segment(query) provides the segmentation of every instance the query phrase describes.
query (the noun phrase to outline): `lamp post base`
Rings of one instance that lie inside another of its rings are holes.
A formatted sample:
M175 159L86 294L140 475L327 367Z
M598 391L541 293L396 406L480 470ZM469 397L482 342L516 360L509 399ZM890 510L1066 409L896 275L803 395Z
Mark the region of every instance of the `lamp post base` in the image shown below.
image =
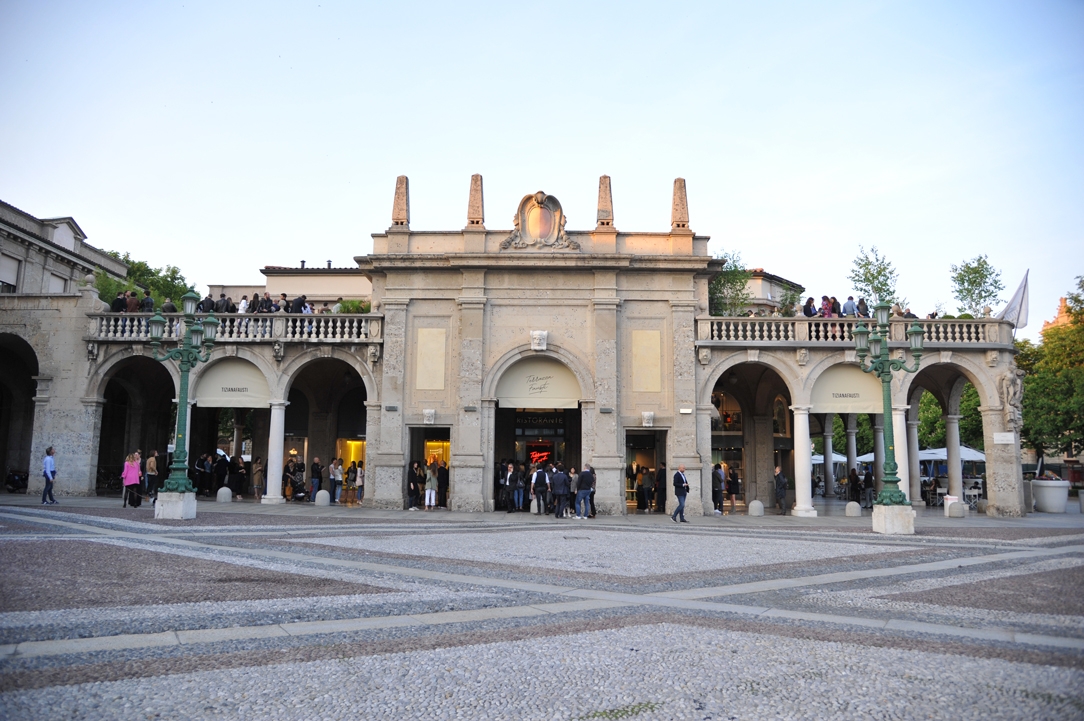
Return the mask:
M182 493L159 492L155 506L155 519L172 520L188 520L196 518L196 496L194 492Z
M916 514L911 505L875 505L873 511L873 522L872 531L887 535L915 535L914 522Z

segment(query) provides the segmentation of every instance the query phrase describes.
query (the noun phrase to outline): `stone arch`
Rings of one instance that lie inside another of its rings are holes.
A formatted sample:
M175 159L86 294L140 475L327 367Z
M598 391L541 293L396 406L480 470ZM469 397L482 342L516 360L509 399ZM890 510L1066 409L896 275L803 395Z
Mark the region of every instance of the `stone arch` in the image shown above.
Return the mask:
M900 391L903 396L910 399L912 388L918 386L931 393L941 402L944 409L948 408L951 403L951 393L957 385L955 378L947 388L942 388L940 383L931 383L926 379L937 380L930 376L937 374L938 369L942 376L945 371L954 372L972 384L978 393L981 405L985 407L998 408L1002 405L996 386L996 379L992 377L987 368L962 353L953 352L951 359L922 365L917 373L908 373L902 380ZM937 391L929 386L938 386Z
M368 401L372 402L379 400L379 385L368 364L358 355L337 347L322 346L322 347L307 349L284 364L281 370L275 371L277 382L271 385L273 395L278 392L280 398L287 398L294 381L305 367L313 361L332 359L343 361L357 372L365 387Z
M146 354L138 354L134 352L132 346L124 346L100 360L96 365L92 367L86 387L85 397L99 399L104 398L106 388L109 382L122 367L127 365L135 359L143 358L153 361L153 356ZM177 363L171 361L158 363L172 378L175 398L180 384L180 371Z
M255 352L248 348L242 347L231 347L231 353L212 354L208 362L197 365L190 374L190 390L198 388L200 377L211 368L228 359L238 359L247 361L260 370L268 385L272 398L275 398L276 389L278 385L278 373L262 354Z
M704 381L698 392L698 404L709 404L715 386L725 373L738 365L745 364L763 365L773 370L781 378L791 397L791 402L796 404L805 399L799 396L800 384L795 384L792 379L800 377L799 369L788 362L781 360L773 354L762 351L755 361L749 359L746 353L735 353L723 358L709 366L704 376Z
M487 373L482 384L482 398L495 398L497 385L502 375L515 363L526 358L547 357L558 361L567 366L576 378L580 386L581 400L591 402L594 398L594 387L593 376L586 362L562 347L549 343L546 351L534 351L529 344L518 346L508 351L495 362Z
M37 355L33 348L25 339L10 333L0 333L0 467L6 475L8 470L29 471L33 482L31 456L34 433L35 407L34 398L37 392L37 378L40 373Z

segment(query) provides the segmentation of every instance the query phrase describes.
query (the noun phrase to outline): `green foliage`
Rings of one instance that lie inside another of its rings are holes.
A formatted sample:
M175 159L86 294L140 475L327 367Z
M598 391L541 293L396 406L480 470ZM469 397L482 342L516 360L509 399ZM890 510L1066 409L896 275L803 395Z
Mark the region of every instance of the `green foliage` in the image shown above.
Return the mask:
M936 398L930 392L923 392L919 402L919 448L940 448L946 446L946 431L943 416L945 412ZM959 423L960 442L964 445L980 450L984 450L984 439L981 414L978 410L980 400L976 390L969 382L965 387L961 396L959 413L961 417Z
M940 319L945 320L951 320L956 318L955 316L950 314L948 314L940 316Z
M1024 370L1023 422L1022 437L1025 443L1039 451L1047 450L1074 454L1084 450L1084 320L1074 320L1066 325L1050 327L1044 332L1042 346L1018 345L1023 350L1017 358L1018 367ZM1079 312L1073 318L1081 317Z
M1084 323L1084 276L1076 276L1076 292L1071 291L1066 295L1067 307L1068 313L1075 322L1080 323Z
M872 452L874 447L873 429L868 414L858 414L856 426L856 455L862 455ZM833 425L833 452L846 455L846 429L844 418L841 414L834 414ZM813 438L814 453L823 455L823 436L818 435Z
M340 304L342 313L351 314L367 313L371 312L371 305L370 301L356 300L343 300Z
M956 318L963 320L969 319L973 319L976 317L970 313L962 313Z
M848 277L857 295L866 298L870 306L875 305L871 300L875 298L890 304L898 304L902 307L907 306L907 299L897 294L896 289L898 278L896 269L887 258L880 255L875 245L867 252L863 246L859 246L859 253L853 262L853 267Z
M150 289L156 308L160 308L165 298L170 298L180 308L180 298L191 287L177 267L170 265L160 268L153 268L144 261L133 260L127 252L122 255L113 251L105 252L129 266L126 281L119 281L100 271L95 274L95 286L99 292L99 298L107 303L111 303L119 291L136 290L142 299L144 289Z
M804 288L789 288L784 291L780 298L780 314L784 317L794 317L798 312L797 306L801 304L801 298Z
M737 316L743 314L748 308L752 296L747 289L747 284L752 274L745 266L738 251L723 252L716 257L725 261L726 265L709 283L709 313L714 316Z
M980 255L975 258L957 265L950 266L954 297L959 303L958 311L962 314L966 312L973 317L981 316L985 306L992 306L1003 301L998 296L1005 287L1001 280L1001 273L988 262L986 255Z

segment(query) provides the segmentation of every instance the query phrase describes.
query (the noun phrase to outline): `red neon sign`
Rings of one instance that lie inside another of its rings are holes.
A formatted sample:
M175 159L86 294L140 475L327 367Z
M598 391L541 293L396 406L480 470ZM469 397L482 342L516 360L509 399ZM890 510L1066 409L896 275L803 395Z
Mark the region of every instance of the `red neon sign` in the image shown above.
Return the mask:
M548 461L552 455L550 451L532 451L529 453L530 459L530 463L535 464Z

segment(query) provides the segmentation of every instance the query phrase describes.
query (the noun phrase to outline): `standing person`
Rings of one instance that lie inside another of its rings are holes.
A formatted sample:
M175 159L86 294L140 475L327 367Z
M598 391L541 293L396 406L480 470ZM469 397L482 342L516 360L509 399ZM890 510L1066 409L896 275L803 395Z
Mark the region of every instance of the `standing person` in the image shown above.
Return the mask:
M857 315L857 307L852 296L848 296L846 301L842 307L842 315L846 317L853 317Z
M215 479L215 486L213 490L216 494L220 488L227 485L227 479L229 472L229 462L225 455L218 455L216 451L217 458L214 463L213 468Z
M430 462L426 470L425 489L425 511L436 510L437 492L437 481L438 465L435 457L433 457Z
M222 315L228 311L229 301L224 293L220 293L220 297L214 304L214 312Z
M665 461L661 461L656 474L656 507L659 512L664 512L667 504L667 492L668 492L666 480L667 476L667 470Z
M502 493L502 499L506 506L506 512L511 513L515 512L516 508L514 504L514 493L516 485L518 481L518 473L516 473L514 463L508 462L502 475L500 480Z
M343 298L339 297L334 305L331 307L330 312L336 314L343 313L343 305L342 307Z
M140 302L134 289L127 294L126 303L126 311L129 313L136 313L140 312Z
M714 510L714 514L718 515L722 515L722 505L725 481L723 476L722 465L717 463L714 467L711 474L712 492L712 497Z
M787 480L780 467L776 465L774 478L775 490L775 501L780 510L779 515L786 515Z
M863 480L863 484L864 498L863 507L872 509L874 504L875 481L870 467L868 465Z
M320 491L324 466L320 465L320 458L315 456L310 468L311 492L310 502L315 502L316 494Z
M158 479L157 460L158 454L156 450L151 450L147 459L145 467L145 476L147 488L147 495L152 500L152 504L156 502L156 498L158 485Z
M802 312L805 317L810 318L817 316L817 311L814 298L811 295L806 301L802 308Z
M646 505L646 512L651 513L654 507L656 478L654 469L649 467L645 471L643 477L643 483Z
M570 484L570 480L564 469L563 464L558 463L551 480L551 486L556 497L555 506L555 517L559 518L563 517L565 511L568 507Z
M356 461L352 461L349 467L347 468L345 478L345 486L348 488L353 485L357 490L357 476L358 470ZM355 492L355 501L358 501L358 494Z
M364 495L365 485L365 473L364 462L362 461L358 463L357 479L356 483L357 489L357 500L359 505L362 503Z
M139 487L140 481L139 452L130 454L126 457L121 476L123 485L123 497L122 508L130 504L135 508L140 505Z
M329 467L329 482L330 504L337 504L341 490L343 477L342 473L341 460L333 458Z
M868 306L864 298L860 297L857 306L857 313L858 317L865 318L870 318Z
M546 497L549 490L549 480L545 471L540 464L535 464L532 479L532 498L536 501L537 507L537 515L544 515L546 508Z
M735 503L736 497L740 492L740 481L736 468L732 467L729 470L729 477L726 483L726 490L730 500L730 514L733 515L735 511Z
M416 510L418 506L418 498L421 488L420 479L424 477L424 473L422 470L418 461L414 461L408 475L408 510Z
M177 308L170 298L166 297L161 307L161 311L166 314L174 314L178 312Z
M140 302L140 312L145 313L154 313L154 301L151 295L151 291L149 289L144 291L144 296Z
M837 318L842 316L842 311L841 306L838 300L835 296L830 297L831 309L831 317Z
M575 508L576 518L585 519L590 515L590 498L595 486L595 478L589 465L585 464L579 474L575 504Z
M54 448L51 446L46 449L46 453L43 459L43 474L45 481L45 485L42 495L42 505L53 505L58 504L53 495L53 486L56 475L55 454Z
M675 510L671 516L672 521L677 522L680 515L680 523L687 523L684 514L684 507L689 488L688 482L685 473L685 465L680 463L678 471L674 474L673 481L675 496L678 504Z
M438 483L437 489L438 493L437 502L439 508L447 509L449 482L449 473L446 461L442 460L439 463L437 479Z
M127 298L126 293L122 291L123 292L118 292L111 304L110 308L110 312L117 313L121 313L126 312L127 304Z
M264 472L262 458L257 456L253 462L252 471L252 483L256 502L260 504L263 494L265 473Z
M247 473L243 460L240 455L235 455L230 462L230 488L232 493L236 496L238 500L242 500L242 495L247 485L246 481Z

